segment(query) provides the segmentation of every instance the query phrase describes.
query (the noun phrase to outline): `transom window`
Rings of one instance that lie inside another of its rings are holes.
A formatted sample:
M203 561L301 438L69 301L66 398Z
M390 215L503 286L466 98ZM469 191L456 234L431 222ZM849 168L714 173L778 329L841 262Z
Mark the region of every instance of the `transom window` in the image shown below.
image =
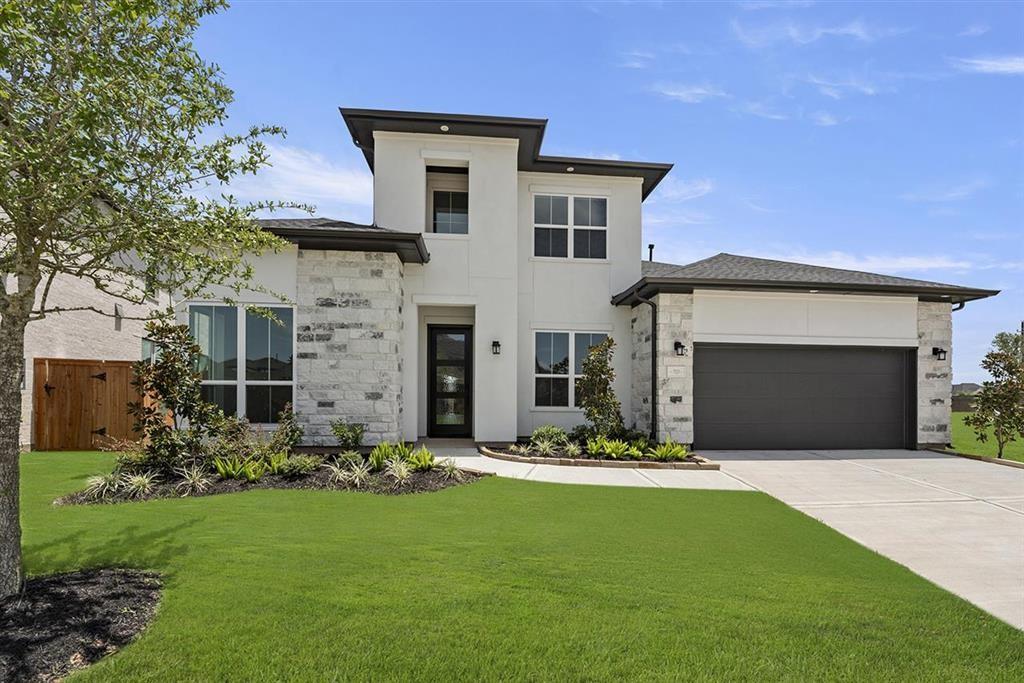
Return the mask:
M582 363L590 348L608 338L606 333L575 332L545 332L535 332L535 407L576 407L579 403L576 382L582 371ZM571 385L574 391L568 391Z
M293 401L294 377L293 343L294 335L293 309L289 307L269 307L276 320L245 310L244 306L212 305L192 305L189 309L190 330L201 350L199 365L204 400L219 406L226 414L244 416L253 424L275 424L285 404ZM239 358L244 358L244 367L239 367Z
M598 197L548 195L534 195L534 255L540 257L591 259L607 259L607 198Z

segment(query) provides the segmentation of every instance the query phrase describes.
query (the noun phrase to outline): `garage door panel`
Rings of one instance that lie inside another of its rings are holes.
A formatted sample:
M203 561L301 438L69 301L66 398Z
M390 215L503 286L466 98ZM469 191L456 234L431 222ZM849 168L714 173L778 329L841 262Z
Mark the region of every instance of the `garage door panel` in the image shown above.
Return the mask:
M901 448L907 446L912 363L909 350L892 348L814 347L752 345L696 345L694 352L694 437L697 448Z

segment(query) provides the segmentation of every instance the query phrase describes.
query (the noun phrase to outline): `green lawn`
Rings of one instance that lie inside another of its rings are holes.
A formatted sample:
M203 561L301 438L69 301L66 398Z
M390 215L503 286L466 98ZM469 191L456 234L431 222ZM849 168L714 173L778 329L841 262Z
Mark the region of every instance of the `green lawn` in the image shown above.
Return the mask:
M991 435L986 443L979 442L973 430L963 423L963 419L969 413L963 412L953 412L952 417L952 441L954 450L964 453L993 457L997 456L997 446ZM1024 462L1024 441L1019 439L1006 445L1003 457L1007 459Z
M166 576L166 592L156 620L138 642L73 680L480 680L759 679L1024 680L1024 634L766 495L752 492L676 491L554 485L494 478L437 493L395 497L339 492L270 491L108 506L54 507L51 499L81 486L85 476L110 466L108 454L44 453L23 457L24 542L28 572L36 574L116 564L156 570Z

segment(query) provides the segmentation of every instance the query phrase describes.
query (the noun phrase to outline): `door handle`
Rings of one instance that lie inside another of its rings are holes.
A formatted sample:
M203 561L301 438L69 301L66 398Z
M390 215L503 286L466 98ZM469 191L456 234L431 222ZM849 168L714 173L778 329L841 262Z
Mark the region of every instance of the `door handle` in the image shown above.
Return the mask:
M48 384L48 382L44 383L43 387L44 391L47 396L50 396L52 392L56 387L53 386Z

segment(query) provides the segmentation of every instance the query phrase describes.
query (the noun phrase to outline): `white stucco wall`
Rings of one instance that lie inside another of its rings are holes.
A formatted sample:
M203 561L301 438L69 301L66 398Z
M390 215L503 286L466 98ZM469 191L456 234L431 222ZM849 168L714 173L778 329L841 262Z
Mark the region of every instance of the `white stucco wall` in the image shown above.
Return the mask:
M518 243L517 250L519 277L518 343L519 353L517 409L519 435L528 435L539 425L550 424L570 428L585 421L581 409L534 406L535 331L601 332L610 335L616 343L613 366L616 372L615 388L627 424L631 423L632 341L630 322L632 313L628 307L614 307L609 303L612 295L625 289L640 279L641 229L641 179L532 173L519 173ZM534 257L534 211L533 198L535 194L595 196L608 198L607 260L550 258Z
M699 342L845 345L907 347L917 346L917 299L912 297L868 296L823 294L741 292L698 290L694 294L694 341Z
M451 306L472 307L474 332L473 437L480 441L507 441L516 437L517 287L516 251L517 243L517 140L375 132L374 176L374 219L379 226L411 232L426 231L426 166L468 166L469 202L469 229L467 235L423 235L432 260L426 265L409 264L405 270L404 349L420 349L420 307ZM405 439L421 437L421 373L419 353L408 353L403 368L403 394L406 398L402 432ZM491 354L491 342L502 342L502 354Z

